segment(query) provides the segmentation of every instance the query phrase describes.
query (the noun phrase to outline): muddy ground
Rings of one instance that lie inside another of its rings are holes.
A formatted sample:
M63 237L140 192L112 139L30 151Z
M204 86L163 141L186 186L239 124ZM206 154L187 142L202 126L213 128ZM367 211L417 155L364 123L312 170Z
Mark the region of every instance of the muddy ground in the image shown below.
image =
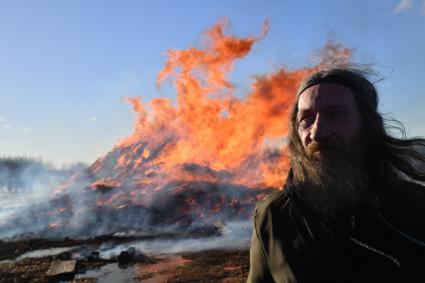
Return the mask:
M246 282L249 268L249 250L239 251L233 251L214 250L210 251L207 251L195 253L183 254L183 258L192 261L177 268L174 274L167 282Z
M234 251L218 250L209 250L200 252L166 256L147 256L142 259L133 260L123 263L117 257L106 260L99 258L82 259L77 261L75 273L64 277L49 277L45 274L55 260L69 259L69 253L65 252L52 256L46 256L39 258L27 258L14 262L6 262L0 263L0 282L65 282L100 282L109 282L117 280L110 276L106 279L102 277L90 277L83 274L97 274L96 271L106 267L114 268L112 273L124 275L132 280L125 282L245 282L249 267L249 250ZM0 242L0 251L1 259L12 259L26 252L44 248L72 246L81 245L98 244L106 240L111 240L109 236L87 240L58 240L54 241L42 240L30 240L11 242ZM120 239L120 241L128 241L131 239Z

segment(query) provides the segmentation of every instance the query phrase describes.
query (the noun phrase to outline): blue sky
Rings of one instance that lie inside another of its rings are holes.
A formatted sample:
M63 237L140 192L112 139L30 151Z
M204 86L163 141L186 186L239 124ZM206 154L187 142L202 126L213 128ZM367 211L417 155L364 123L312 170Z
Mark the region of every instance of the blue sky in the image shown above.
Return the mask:
M230 33L242 36L260 33L262 24L267 18L271 25L270 32L243 61L238 61L231 76L241 95L247 91L254 75L271 72L280 66L294 68L308 64L314 51L319 49L330 39L353 49L356 63L374 63L376 68L386 79L378 85L381 93L381 111L404 122L409 136L425 135L425 79L425 0L329 1L274 1L270 0L256 1L106 1L12 1L2 0L0 7L0 156L20 155L40 157L57 164L81 161L92 163L98 157L107 153L117 141L131 134L135 116L130 106L122 102L122 96L140 95L145 102L157 96L171 97L175 95L171 86L155 89L155 77L164 65L166 49L184 49L197 44L201 34L219 19L226 16L231 22Z

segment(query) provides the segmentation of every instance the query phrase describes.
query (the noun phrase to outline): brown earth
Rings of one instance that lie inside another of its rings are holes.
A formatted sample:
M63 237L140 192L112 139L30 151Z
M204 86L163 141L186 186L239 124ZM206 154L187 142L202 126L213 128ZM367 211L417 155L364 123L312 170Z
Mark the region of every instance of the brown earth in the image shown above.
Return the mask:
M183 260L180 264L173 266L171 270L163 270L162 273L167 273L166 277L159 277L154 273L139 273L139 276L135 275L135 282L152 278L154 282L245 282L249 268L249 251L212 250L193 253L186 253L178 256ZM0 263L0 282L10 283L23 282L56 282L47 277L46 273L55 259L63 259L65 253L54 256L48 256L40 258L28 258L12 263ZM12 259L26 251L45 248L58 247L91 243L106 240L101 238L96 240L84 241L65 240L59 241L37 240L30 240L14 242L0 242L0 253L2 259ZM98 259L84 260L78 260L76 270L80 274L90 270L94 270L109 263L117 262L116 258L109 260ZM151 266L176 256L157 258L150 257L141 262L133 263L139 270L147 270ZM74 279L72 275L69 281L77 283L87 283L96 282L96 278ZM166 278L165 281L155 281L155 278Z
M36 283L47 282L51 282L46 275L47 271L50 267L55 258L53 257L45 257L41 258L24 259L16 263L4 263L0 264L0 282L4 283L31 282ZM96 268L106 264L102 261L98 261L96 262L78 262L77 269L82 270L87 270ZM94 280L88 281L85 279L80 279L78 280L74 280L74 282L95 282Z
M190 262L177 268L173 277L172 277L166 282L246 282L249 268L249 250L239 251L211 250L213 251L208 251L186 254L182 255L185 259L190 260Z
M249 251L232 251L215 250L193 253L189 253L182 255L187 262L173 271L169 271L172 273L165 282L237 282L245 282L249 268ZM55 280L49 280L46 273L55 257L45 257L37 259L25 259L16 263L0 264L0 282L4 283L29 282L55 282ZM107 263L107 261L90 262L78 261L78 269L83 270L90 270L98 268ZM89 283L96 282L96 278L86 278L82 279L74 279L72 283ZM139 277L140 281L147 279L155 275ZM146 265L149 263L138 263L138 265Z

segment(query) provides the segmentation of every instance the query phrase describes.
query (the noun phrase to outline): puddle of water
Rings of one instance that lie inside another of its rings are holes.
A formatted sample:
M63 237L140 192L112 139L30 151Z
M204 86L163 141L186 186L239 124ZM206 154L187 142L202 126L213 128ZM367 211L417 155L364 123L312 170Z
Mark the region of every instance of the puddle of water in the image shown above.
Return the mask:
M90 270L83 274L78 274L74 277L77 279L84 278L97 278L96 283L106 283L129 282L138 282L134 266L130 266L124 269L120 268L117 263L112 263L101 267L101 268L94 270Z
M8 260L0 261L0 263L14 263L26 258L38 258L48 256L52 256L60 254L64 252L72 250L81 247L79 246L72 246L70 247L63 247L44 249L36 250L27 252L14 259Z
M146 278L142 280L142 282L147 283L154 283L165 282L173 275L176 268L191 261L187 260L180 256L170 256L163 259L163 261L154 264L148 265L142 265L136 266L136 271L140 279L141 278ZM150 276L150 278L147 278L146 277Z
M97 278L96 283L106 283L129 282L158 283L165 282L173 275L176 268L190 261L180 256L171 256L162 258L162 261L154 264L146 265L137 264L121 269L117 263L108 264L98 269L88 271L83 274L78 274L74 277L77 279L88 278Z

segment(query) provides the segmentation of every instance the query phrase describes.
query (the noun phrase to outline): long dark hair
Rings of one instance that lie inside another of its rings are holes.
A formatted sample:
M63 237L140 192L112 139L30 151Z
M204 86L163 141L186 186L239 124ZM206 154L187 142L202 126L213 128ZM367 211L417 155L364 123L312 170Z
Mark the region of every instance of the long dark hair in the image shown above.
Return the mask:
M369 78L375 74L370 69L356 66L341 65L328 67L317 72L311 75L302 81L297 96L310 86L320 83L325 82L337 83L348 87L353 90L355 97L363 118L364 123L363 127L365 137L367 140L366 152L367 162L365 162L367 172L375 188L379 188L384 184L391 182L395 179L406 178L416 181L425 182L425 171L423 166L425 165L425 139L420 137L407 139L405 129L402 123L394 119L385 119L378 111L378 94L376 88ZM297 120L298 106L297 99L291 113L290 120L289 147L294 174L301 178L305 173L299 165L303 163L306 158L300 138L297 131ZM401 135L397 137L393 135L394 131L398 131Z

